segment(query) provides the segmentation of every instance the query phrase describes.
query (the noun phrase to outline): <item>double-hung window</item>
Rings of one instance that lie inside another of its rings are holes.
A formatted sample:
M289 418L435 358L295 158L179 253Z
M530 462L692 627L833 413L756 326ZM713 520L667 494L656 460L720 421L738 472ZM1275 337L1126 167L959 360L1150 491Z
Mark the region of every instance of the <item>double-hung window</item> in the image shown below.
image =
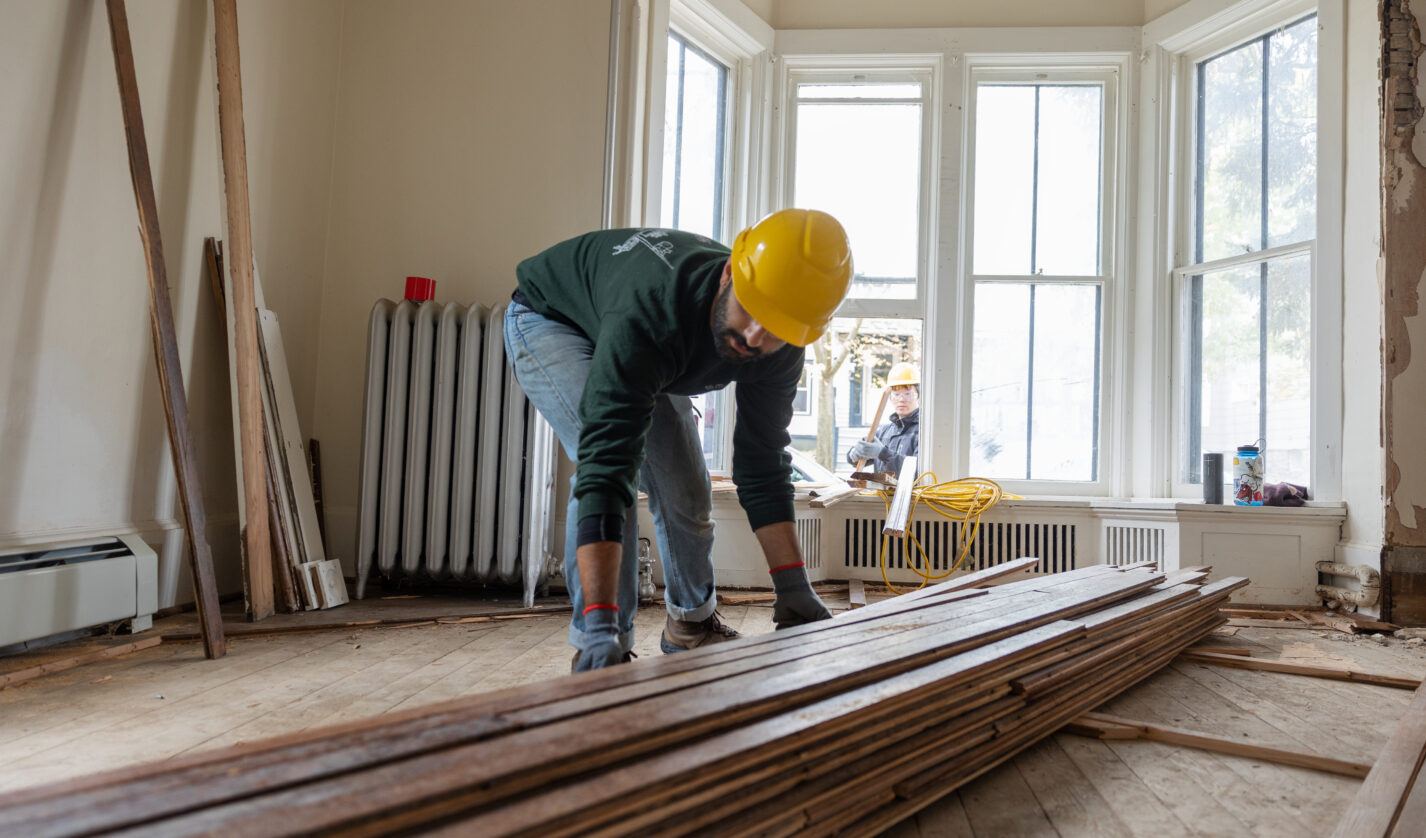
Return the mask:
M734 68L677 31L670 28L667 40L662 175L659 226L694 232L728 244L731 239L730 160L731 102ZM699 416L698 431L707 463L711 471L727 470L731 407L727 389L692 398Z
M897 66L894 57L876 66L850 66L793 58L788 60L780 198L783 205L827 211L842 223L851 241L855 273L849 294L827 334L807 348L809 411L794 418L791 430L794 445L811 453L822 466L849 473L848 449L873 429L890 421L894 410L890 405L877 417L891 366L903 362L919 367L922 359L923 290L927 281L934 73L927 65Z
M964 252L971 319L967 436L961 440L969 473L1004 481L1050 481L1092 489L1103 484L1106 300L1114 286L1115 157L1117 74L1114 70L973 67L970 82L968 213Z
M1316 31L1316 16L1309 16L1207 56L1188 56L1183 76L1187 131L1183 220L1179 226L1179 264L1174 273L1178 310L1178 366L1183 386L1177 390L1178 486L1202 483L1202 454L1233 451L1242 444L1263 444L1273 479L1309 484L1311 473L1312 287L1316 213Z

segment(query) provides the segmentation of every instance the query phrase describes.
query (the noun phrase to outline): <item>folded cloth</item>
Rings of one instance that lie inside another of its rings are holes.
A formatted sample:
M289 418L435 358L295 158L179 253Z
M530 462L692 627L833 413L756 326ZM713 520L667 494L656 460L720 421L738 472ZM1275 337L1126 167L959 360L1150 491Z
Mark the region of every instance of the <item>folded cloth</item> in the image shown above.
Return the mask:
M1282 483L1266 483L1263 488L1264 506L1299 507L1305 506L1305 500L1310 500L1310 496L1307 486L1284 482Z

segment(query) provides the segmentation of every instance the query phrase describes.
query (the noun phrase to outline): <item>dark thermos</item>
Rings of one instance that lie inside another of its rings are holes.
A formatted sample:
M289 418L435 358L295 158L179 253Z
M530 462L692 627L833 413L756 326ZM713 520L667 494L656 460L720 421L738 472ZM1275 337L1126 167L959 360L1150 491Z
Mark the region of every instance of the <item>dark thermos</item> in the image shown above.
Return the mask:
M1216 504L1221 505L1223 501L1223 453L1204 453L1203 458L1202 476L1203 498L1205 504Z

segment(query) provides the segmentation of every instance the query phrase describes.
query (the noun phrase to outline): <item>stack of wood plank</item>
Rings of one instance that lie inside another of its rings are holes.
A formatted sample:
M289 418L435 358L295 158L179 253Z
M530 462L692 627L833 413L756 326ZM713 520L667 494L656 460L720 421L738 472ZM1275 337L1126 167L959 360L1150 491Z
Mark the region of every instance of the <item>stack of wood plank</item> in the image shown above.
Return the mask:
M987 587L992 578L1025 571L1029 558L859 609L836 619L683 653L451 702L407 713L73 781L0 797L0 834L67 835L126 829L163 833L285 834L336 831L370 834L432 830L460 834L874 834L975 778L1156 671L1224 621L1217 609L1246 579L1226 579L1206 585L1204 571L1156 572L1148 566L1100 566Z
M261 282L255 278L260 360L259 380L265 446L268 520L271 543L272 579L276 610L286 612L329 608L349 602L340 562L327 557L314 491L313 475L309 471L277 315L264 307ZM205 255L216 301L221 307L229 297L224 288L225 268L221 244L212 238L205 240ZM245 574L250 614L262 614L261 601L273 599L273 590L254 591L253 574ZM233 326L231 306L227 306L230 331ZM242 461L238 460L240 498ZM262 560L248 554L247 561ZM231 376L236 388L236 371Z
M1426 834L1426 686L1420 686L1385 747L1378 755L1352 803L1333 833L1333 838L1415 838Z

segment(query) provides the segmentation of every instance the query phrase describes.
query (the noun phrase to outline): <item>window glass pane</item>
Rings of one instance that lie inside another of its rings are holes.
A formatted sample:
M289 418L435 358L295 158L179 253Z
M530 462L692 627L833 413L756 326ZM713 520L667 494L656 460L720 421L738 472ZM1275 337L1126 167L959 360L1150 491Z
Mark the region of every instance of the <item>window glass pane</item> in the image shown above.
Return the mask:
M1316 141L1316 18L1310 18L1269 36L1268 103L1269 107L1268 150L1269 205L1268 210L1268 247L1308 240L1315 237Z
M845 226L853 248L856 276L849 296L876 299L915 299L917 292L922 105L913 104L803 103L797 106L794 205L831 212Z
M972 357L972 381L970 443L970 474L983 477L1023 479L1027 476L1029 414L1027 409L1030 353L1029 285L1023 284L981 283L976 286Z
M728 388L690 397L695 410L700 417L697 422L697 430L705 460L710 471L718 469L721 463L725 462L723 447L724 441L720 425L722 421L732 421L731 410L725 409L728 404Z
M1275 260L1268 265L1267 334L1268 363L1266 377L1266 474L1271 482L1288 481L1308 486L1311 474L1310 418L1311 414L1310 312L1311 260L1304 254L1292 258Z
M1099 402L1100 288L1096 285L1054 285L1007 283L977 283L973 343L970 471L991 478L1084 481L1097 480Z
M1097 85L1060 86L1040 85L1039 89L1038 138L1034 272L1054 275L1093 276L1100 273L1101 161L1102 87Z
M973 272L980 275L1021 275L1040 274L1091 276L1100 275L1103 87L1097 84L1023 84L985 83L977 86Z
M1188 483L1200 480L1201 453L1210 452L1230 454L1239 446L1264 438L1266 473L1270 483L1286 480L1306 485L1310 472L1310 305L1311 261L1307 253L1189 278L1185 304L1185 332L1190 342L1186 355L1192 389L1188 396L1189 459L1184 465Z
M716 239L723 238L725 111L728 69L672 34L669 41L665 112L665 132L661 216L660 225L696 232Z
M1198 212L1199 226L1196 262L1209 261L1262 248L1263 147L1262 112L1263 48L1261 41L1255 41L1199 64Z
M975 127L973 272L982 275L1023 275L1031 272L1032 210L1033 200L1035 93L1032 85L979 85L977 89Z
M909 99L919 99L922 95L922 87L920 83L875 83L871 84L798 84L796 96L801 99L878 98Z
M794 446L819 466L845 476L854 468L848 460L850 449L869 432L892 364L904 362L913 364L920 372L922 322L918 319L885 318L855 320L838 317L821 340L808 347L807 353L810 411L804 415L794 414L790 430ZM914 450L919 455L919 389L918 385L913 398L899 404L905 411L905 420L891 418L898 405L889 404L877 427L907 428L894 447L901 450L915 437ZM891 467L890 458L873 466Z
M806 368L803 372L802 376L798 384L793 404L793 412L796 414L809 414L811 409L810 392L810 368Z

